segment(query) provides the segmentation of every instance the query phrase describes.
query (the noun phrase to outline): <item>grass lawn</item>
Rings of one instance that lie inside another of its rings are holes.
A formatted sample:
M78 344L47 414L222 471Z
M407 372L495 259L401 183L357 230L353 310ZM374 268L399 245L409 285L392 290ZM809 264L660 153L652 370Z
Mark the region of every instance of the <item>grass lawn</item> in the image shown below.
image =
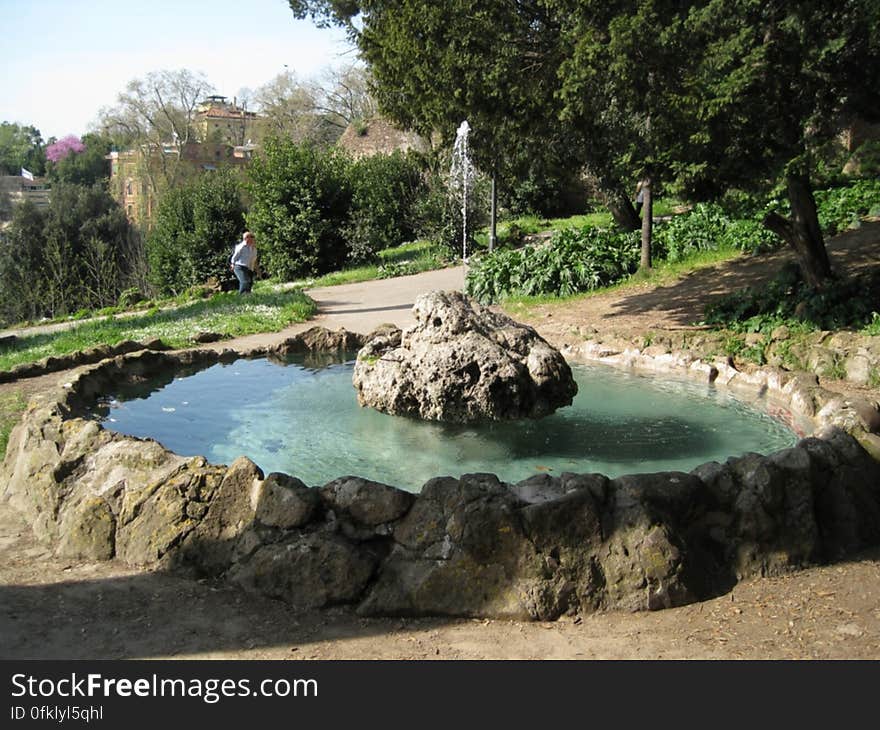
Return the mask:
M26 398L18 391L14 392L0 393L0 459L4 458L10 433L13 427L18 421L26 406Z
M404 244L398 247L380 251L378 263L349 268L297 283L309 287L324 287L413 274L441 268L449 264L448 258L441 248L427 241L423 240Z
M0 351L0 370L6 370L17 364L37 361L48 356L60 356L102 344L113 345L124 340L143 341L158 338L171 347L178 348L192 345L194 336L201 332L216 332L226 337L233 337L262 332L278 331L291 324L308 320L315 312L315 303L297 288L279 292L263 284L245 298L234 292L219 293L209 299L193 301L175 308L160 310L156 308L121 318L108 318L88 321L57 332L26 335L19 338L14 347Z
M581 229L585 227L604 228L611 228L615 225L611 215L607 210L593 213L577 215L561 218L544 218L534 215L529 215L498 221L496 229L498 245L506 245L510 240L515 232L517 237L531 235L547 231L555 231L567 229ZM654 217L660 217L671 215L681 203L677 199L664 199L654 201L653 212ZM488 229L475 234L475 241L480 248L488 249Z

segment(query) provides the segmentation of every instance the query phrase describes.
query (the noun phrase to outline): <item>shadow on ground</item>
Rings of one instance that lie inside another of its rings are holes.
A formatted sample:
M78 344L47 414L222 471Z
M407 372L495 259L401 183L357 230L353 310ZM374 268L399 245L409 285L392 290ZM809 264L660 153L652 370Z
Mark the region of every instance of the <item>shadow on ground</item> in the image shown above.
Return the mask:
M393 632L407 622L387 619L360 619L350 610L296 611L282 602L245 594L233 588L161 573L144 573L89 580L70 580L38 585L3 585L0 590L0 655L4 659L121 659L223 654L234 651L274 648L284 650L290 658L311 658L310 643L383 634L393 643Z
M687 327L695 325L695 313L701 312L722 297L748 287L760 286L773 278L787 261L794 261L794 254L787 247L772 252L743 257L730 262L690 272L670 285L655 287L643 292L637 292L620 297L602 318L613 327L616 316L654 315L671 322L674 326ZM826 241L834 272L842 275L849 275L870 267L880 266L880 221L863 222L859 229L847 231Z

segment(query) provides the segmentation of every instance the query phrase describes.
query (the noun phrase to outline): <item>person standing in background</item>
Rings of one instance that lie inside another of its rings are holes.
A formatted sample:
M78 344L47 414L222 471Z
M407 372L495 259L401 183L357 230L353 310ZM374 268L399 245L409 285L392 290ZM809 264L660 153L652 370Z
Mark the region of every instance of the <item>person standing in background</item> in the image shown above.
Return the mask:
M643 189L644 185L644 180L639 180L637 184L636 191L636 196L634 206L637 215L641 216L641 212L644 202L644 193Z
M236 246L230 260L230 267L239 282L239 294L245 294L251 291L255 274L258 266L258 257L255 242L254 234L246 230L242 239Z

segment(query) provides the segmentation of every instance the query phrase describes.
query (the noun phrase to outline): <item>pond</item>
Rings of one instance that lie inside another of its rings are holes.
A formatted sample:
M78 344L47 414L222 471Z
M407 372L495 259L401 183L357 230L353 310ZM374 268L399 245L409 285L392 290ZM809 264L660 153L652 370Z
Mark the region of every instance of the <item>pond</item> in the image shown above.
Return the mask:
M715 388L687 381L665 380L599 366L572 365L579 392L572 404L541 420L461 425L441 424L388 415L358 406L352 381L353 358L342 362L292 361L284 363L262 359L241 359L229 364L218 364L194 373L181 373L123 389L100 403L95 415L106 428L133 436L155 439L183 456L202 455L215 463L228 463L245 454L266 472L281 471L295 476L311 486L319 486L341 476L355 475L416 492L432 476L490 472L513 483L539 473L599 472L612 477L630 473L691 469L700 464L749 452L768 453L794 445L798 437L782 423Z

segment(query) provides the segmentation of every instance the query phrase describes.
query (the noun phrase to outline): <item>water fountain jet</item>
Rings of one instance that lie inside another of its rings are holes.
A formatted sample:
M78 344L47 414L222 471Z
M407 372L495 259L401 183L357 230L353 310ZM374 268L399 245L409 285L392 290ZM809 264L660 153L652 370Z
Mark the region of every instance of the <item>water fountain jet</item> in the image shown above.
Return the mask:
M475 174L475 169L469 157L468 142L470 126L465 119L457 129L453 150L451 172L451 186L454 191L460 192L462 199L462 258L466 265L468 260L467 249L467 221L468 193Z

